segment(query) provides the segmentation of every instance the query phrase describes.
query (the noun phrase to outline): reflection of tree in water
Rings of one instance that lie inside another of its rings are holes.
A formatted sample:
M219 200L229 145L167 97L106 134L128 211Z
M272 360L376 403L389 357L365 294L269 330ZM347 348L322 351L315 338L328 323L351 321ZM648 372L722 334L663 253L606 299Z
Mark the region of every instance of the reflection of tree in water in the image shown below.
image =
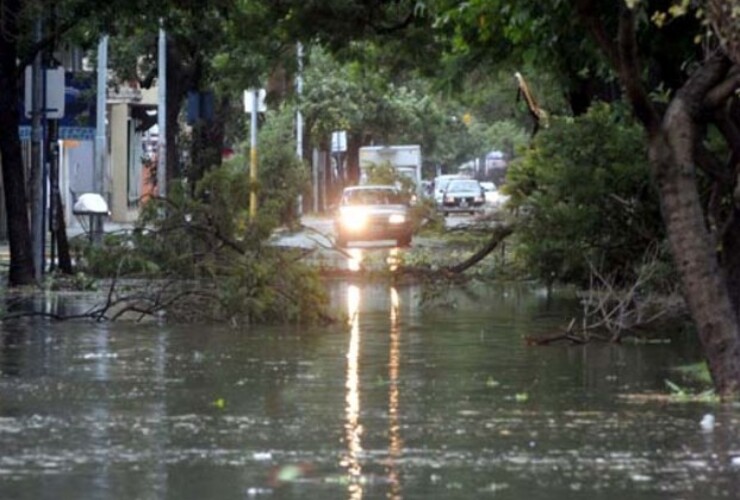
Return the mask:
M2 329L2 341L0 345L0 375L15 377L21 375L21 362L23 351L21 347L25 340L24 328L19 328L18 325L10 325Z

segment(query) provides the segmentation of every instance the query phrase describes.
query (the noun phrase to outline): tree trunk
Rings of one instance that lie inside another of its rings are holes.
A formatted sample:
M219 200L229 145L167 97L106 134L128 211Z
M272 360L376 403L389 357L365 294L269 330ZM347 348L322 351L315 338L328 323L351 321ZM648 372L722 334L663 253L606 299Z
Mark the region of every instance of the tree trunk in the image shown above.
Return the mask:
M182 55L176 46L176 42L168 36L167 43L167 68L166 93L167 97L166 124L166 144L167 148L166 167L166 178L169 186L171 180L182 176L179 165L180 161L179 156L179 116L190 85L190 74L185 69Z
M696 182L693 158L694 123L689 109L692 104L677 96L672 102L659 133L652 135L650 142L650 158L660 197L662 211L674 260L682 282L684 295L695 323L716 390L723 398L740 394L740 331L737 314L731 302L727 285L719 266L716 250L704 221L704 216Z
M359 183L360 177L359 150L362 145L362 139L363 135L360 131L355 133L350 133L348 137L347 146L347 177L349 185L355 185Z
M64 215L64 207L60 193L58 191L53 197L52 202L56 207L54 212L58 229L57 239L56 243L58 251L59 267L60 271L66 274L73 274L73 269L69 243L67 237L66 223Z
M229 110L228 101L222 98L214 99L213 116L199 119L193 126L191 148L191 164L188 170L188 178L192 195L194 195L195 186L209 170L219 167L222 163L222 152L225 134L225 124Z
M728 63L720 57L707 57L678 91L661 118L642 81L643 71L639 55L636 11L621 3L616 38L608 30L599 13L599 2L592 0L578 0L576 4L581 20L588 29L617 74L633 110L633 116L643 124L648 136L651 169L657 186L664 221L675 264L682 284L683 293L691 313L715 387L719 395L726 398L740 396L740 321L731 299L725 275L719 265L715 240L707 228L695 177L697 125L706 119L704 105L711 89L727 76Z
M740 211L734 207L730 221L722 240L722 258L721 265L726 274L727 284L734 310L740 315Z
M0 16L0 132L0 156L2 160L2 171L4 183L10 252L9 286L34 284L35 278L29 223L27 210L26 187L19 135L18 83L17 56L18 31L17 20L20 10L20 3L16 0L9 0L3 3L4 15Z

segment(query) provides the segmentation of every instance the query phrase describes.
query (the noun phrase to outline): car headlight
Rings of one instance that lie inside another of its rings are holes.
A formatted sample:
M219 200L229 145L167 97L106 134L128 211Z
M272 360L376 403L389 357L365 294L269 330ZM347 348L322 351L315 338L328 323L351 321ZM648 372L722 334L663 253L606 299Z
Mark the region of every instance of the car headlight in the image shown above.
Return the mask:
M389 216L389 220L388 220L390 224L403 224L406 220L406 219L405 215L401 214L392 214Z
M346 210L342 210L340 214L340 222L343 227L350 230L359 230L365 227L367 223L367 214L365 211L358 209L350 209Z

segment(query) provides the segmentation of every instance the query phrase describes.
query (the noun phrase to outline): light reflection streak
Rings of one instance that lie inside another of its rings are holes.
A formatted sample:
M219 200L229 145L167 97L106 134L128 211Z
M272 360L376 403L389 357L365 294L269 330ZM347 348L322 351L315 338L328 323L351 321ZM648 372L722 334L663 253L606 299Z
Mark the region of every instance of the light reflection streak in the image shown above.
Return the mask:
M349 270L355 272L360 271L363 257L363 253L362 249L358 248L351 248L347 250L351 258L348 259L348 266ZM358 292L359 295L359 289Z
M391 304L390 313L390 337L388 374L389 382L389 449L388 476L391 488L388 498L396 500L402 498L401 485L396 463L402 453L403 443L400 431L399 404L400 394L399 387L400 365L400 339L399 316L400 302L397 290L391 286L390 293Z
M347 354L347 361L345 411L346 420L345 427L345 438L348 450L341 463L342 466L347 468L349 479L348 491L350 500L359 500L363 497L362 476L362 468L359 461L359 457L362 452L362 445L361 441L362 427L359 421L360 407L359 359L360 351L359 311L361 296L359 287L353 285L348 287L347 295L348 299L348 311L350 322L350 341Z
M388 265L391 272L394 272L398 270L400 261L400 252L399 248L395 247L391 249L390 248L388 256L386 261Z

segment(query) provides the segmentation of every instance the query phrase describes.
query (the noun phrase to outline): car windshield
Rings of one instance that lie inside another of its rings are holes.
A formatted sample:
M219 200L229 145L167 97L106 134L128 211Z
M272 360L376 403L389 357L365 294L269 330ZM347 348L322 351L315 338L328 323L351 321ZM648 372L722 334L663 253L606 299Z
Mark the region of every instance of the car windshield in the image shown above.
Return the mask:
M442 191L447 188L447 187L452 180L455 180L451 178L441 178L436 181L436 188L438 191Z
M467 192L480 192L480 186L478 182L474 180L461 180L456 181L451 181L446 191Z
M403 204L403 199L400 192L389 189L357 189L346 191L344 194L342 203L345 205L378 205Z

